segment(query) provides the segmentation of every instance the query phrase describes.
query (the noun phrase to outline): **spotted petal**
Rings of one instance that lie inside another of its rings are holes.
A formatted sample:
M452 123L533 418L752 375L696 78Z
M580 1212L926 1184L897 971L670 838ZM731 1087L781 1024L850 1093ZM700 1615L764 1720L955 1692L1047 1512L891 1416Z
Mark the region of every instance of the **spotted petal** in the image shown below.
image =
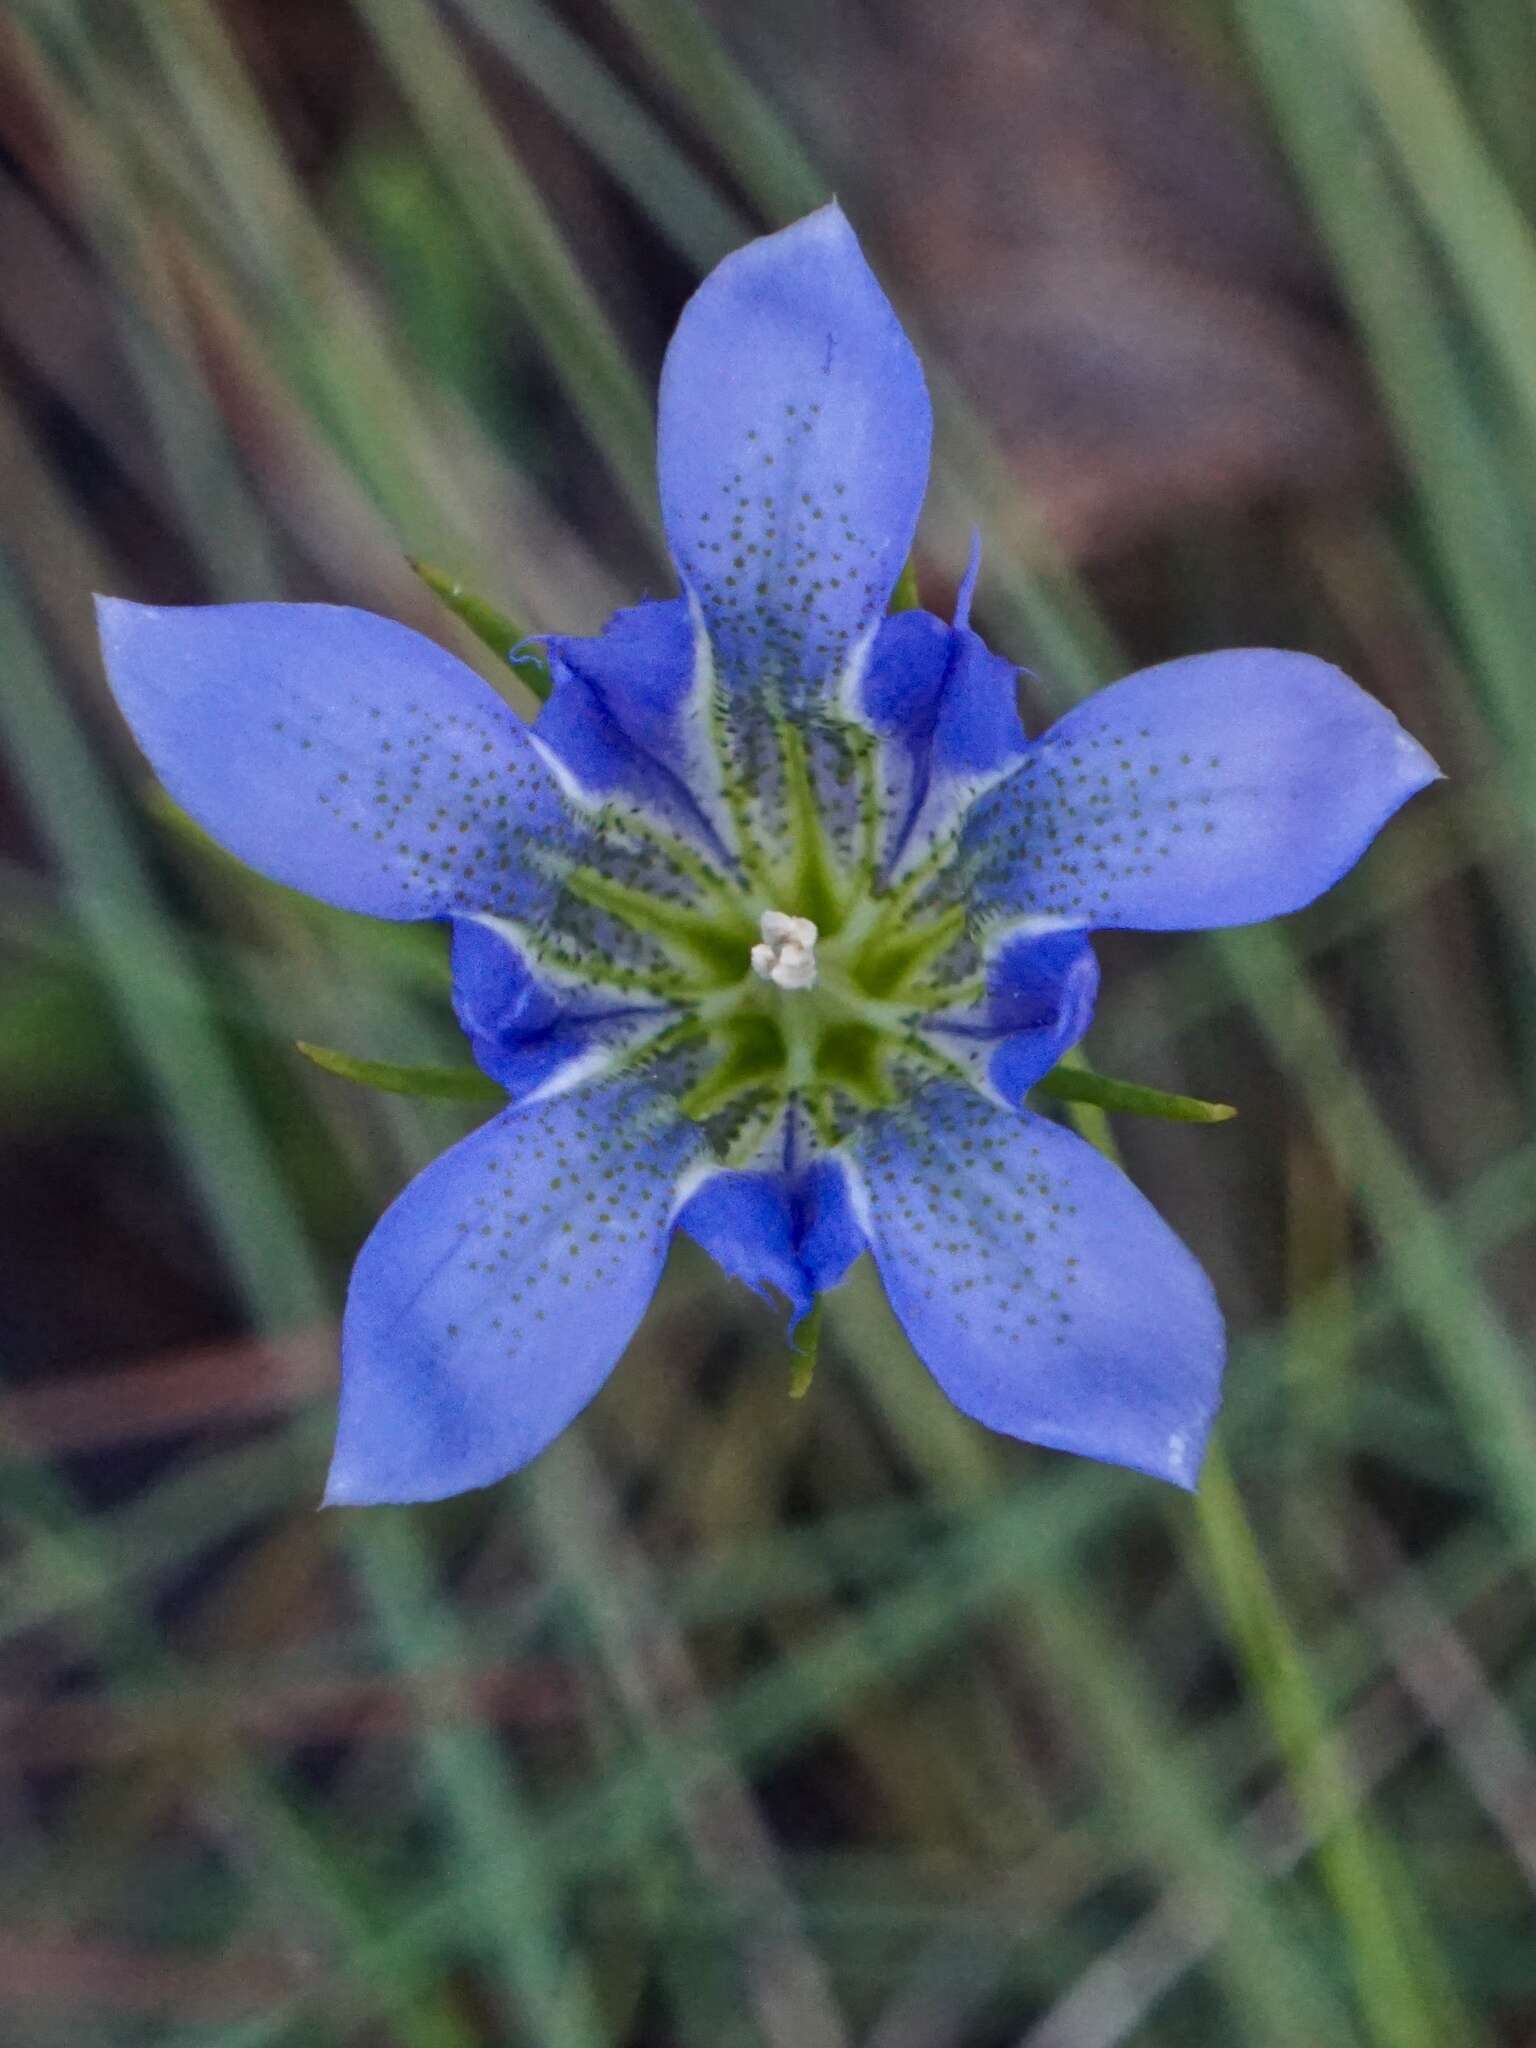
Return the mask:
M326 1497L331 1505L433 1499L492 1482L533 1458L594 1396L623 1350L651 1298L664 1262L678 1180L698 1142L694 1131L660 1107L647 1089L628 1083L578 1091L502 1113L429 1165L390 1207L366 1243L353 1273L343 1331L343 1381L338 1439Z
M551 896L553 860L577 832L553 778L535 755L518 720L472 671L429 639L385 618L340 606L271 604L159 608L102 598L98 616L109 682L135 735L171 795L224 846L268 877L347 909L398 919L423 919L464 907L541 915Z
M932 416L919 364L844 215L834 204L731 255L711 274L685 309L665 360L660 399L659 462L662 508L669 541L683 580L698 603L727 690L770 689L788 706L841 672L850 648L879 620L911 545L927 473Z
M1072 1134L1028 1112L1001 1113L965 1090L939 1084L906 1110L875 1121L853 1146L868 1237L892 1306L915 1348L958 1408L990 1427L1037 1444L1078 1452L1192 1487L1218 1399L1224 1343L1221 1319L1208 1281L1189 1253L1127 1179Z
M1252 922L1299 909L1348 872L1392 813L1439 774L1435 764L1386 709L1331 665L1304 655L1255 648L1194 657L1140 672L1093 696L1046 733L1014 776L976 805L964 841L976 871L976 901L1041 928L1116 927L1181 930Z

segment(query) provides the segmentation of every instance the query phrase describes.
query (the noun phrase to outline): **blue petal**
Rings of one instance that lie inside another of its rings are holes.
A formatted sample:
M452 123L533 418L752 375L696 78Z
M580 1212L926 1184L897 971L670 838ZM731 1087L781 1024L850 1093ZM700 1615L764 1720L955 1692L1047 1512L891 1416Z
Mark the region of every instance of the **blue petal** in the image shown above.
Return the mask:
M492 1482L536 1456L596 1394L645 1311L664 1264L676 1186L698 1136L663 1113L635 1086L574 1092L498 1115L424 1170L390 1207L364 1246L352 1276L343 1331L343 1380L338 1438L326 1496L330 1505L434 1499Z
M425 637L387 619L343 607L274 604L157 608L102 598L97 605L108 678L126 718L169 793L224 846L270 878L347 909L398 919L429 918L463 906L540 916L552 895L551 860L576 831L552 776L532 752L524 728L474 672Z
M496 1057L508 1043L542 1035L559 1021L563 1007L558 995L536 977L525 956L509 936L474 919L454 919L452 946L453 1001L458 1020L485 1070L494 1074Z
M887 874L895 874L920 859L939 836L951 828L981 790L1025 757L1028 742L1017 709L1017 671L967 628L952 628L929 613L912 609L884 620L877 631L860 691L861 714L881 739L885 805L890 834L884 851Z
M1020 937L1000 947L988 965L988 1021L993 1029L1004 1034L1047 1035L1051 1042L1053 1063L1085 1034L1092 1017L1099 981L1096 957L1090 943L1078 933L1052 933L1037 937Z
M548 645L553 691L535 726L537 741L555 756L585 803L624 797L698 839L717 857L723 857L722 813L713 789L718 775L705 724L707 679L695 676L694 629L686 599L644 603L617 613L598 637L549 636Z
M1255 921L1301 908L1354 865L1388 817L1439 773L1429 756L1386 709L1336 669L1310 656L1257 649L1199 656L1140 672L1099 693L1048 731L1015 775L978 804L967 827L966 846L978 865L977 900L1018 912L1039 925L1191 929Z
M1093 1017L1099 982L1098 964L1090 942L1077 932L1052 932L1041 935L1020 934L1000 946L988 964L986 999L973 1010L949 1013L926 1019L924 1029L1007 1102L1015 1105L1086 1034Z
M645 602L617 611L597 637L550 636L547 642L555 674L556 695L541 716L540 725L550 719L562 680L577 683L601 718L651 761L664 764L675 758L678 720L693 681L693 631L686 599ZM574 750L569 763L580 780L579 753Z
M544 1088L579 1059L589 1072L598 1054L616 1055L655 1033L675 1014L664 1006L618 1001L600 991L558 988L539 977L510 933L501 925L472 918L455 918L452 949L453 1002L477 1064L517 1102Z
M879 1119L855 1143L872 1248L891 1304L916 1349L957 1407L988 1426L1025 1440L1128 1466L1192 1488L1218 1400L1224 1345L1222 1322L1209 1281L1186 1249L1127 1179L1087 1145L1044 1118L996 1111L969 1091L941 1085L925 1092L907 1112Z
M1021 938L1001 948L989 967L992 1018L1005 1033L990 1062L990 1078L995 1089L1007 1100L1016 1104L1087 1032L1094 1013L1099 983L1098 961L1090 944L1077 934L1061 933L1035 939Z
M816 1294L828 1291L840 1282L857 1257L866 1249L866 1238L851 1189L846 1163L839 1157L829 1156L808 1165L794 1177L793 1198L797 1255Z
M786 1184L781 1175L756 1172L719 1171L710 1174L679 1211L678 1222L726 1273L761 1294L771 1287L786 1299L796 1322L810 1306L814 1291L794 1251L792 1218Z
M851 645L879 620L911 546L927 474L932 416L918 361L840 209L830 205L782 232L752 243L721 262L685 308L665 361L660 394L659 469L664 524L680 573L700 605L726 687L777 686L792 702L799 684L813 687L840 672Z

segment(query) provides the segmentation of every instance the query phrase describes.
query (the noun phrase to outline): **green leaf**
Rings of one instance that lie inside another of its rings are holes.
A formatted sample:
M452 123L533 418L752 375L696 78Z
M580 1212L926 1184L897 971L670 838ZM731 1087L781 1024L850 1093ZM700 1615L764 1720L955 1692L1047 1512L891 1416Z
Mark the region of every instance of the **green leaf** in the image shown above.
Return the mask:
M1101 1076L1080 1067L1058 1066L1034 1084L1038 1090L1064 1102L1086 1103L1108 1111L1119 1111L1189 1123L1212 1124L1229 1120L1239 1113L1233 1106L1170 1093L1145 1086Z
M136 1107L131 1054L98 976L81 959L69 956L25 961L0 967L0 1132L29 1132L86 1125L101 1113Z
M506 1101L506 1091L479 1070L471 1066L405 1065L358 1058L345 1052L297 1040L296 1049L317 1066L344 1079L383 1091L404 1095L468 1101Z
M440 568L414 557L408 557L409 567L500 661L511 663L513 649L528 637L520 626ZM532 651L518 658L514 666L521 682L542 702L550 697L551 683L547 665L541 654Z

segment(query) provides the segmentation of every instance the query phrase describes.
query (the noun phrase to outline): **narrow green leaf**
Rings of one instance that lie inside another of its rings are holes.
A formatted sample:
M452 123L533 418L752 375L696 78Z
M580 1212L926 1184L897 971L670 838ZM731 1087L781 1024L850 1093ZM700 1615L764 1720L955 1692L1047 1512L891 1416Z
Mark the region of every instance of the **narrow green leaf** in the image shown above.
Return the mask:
M134 1105L135 1091L131 1055L99 979L82 959L68 956L20 961L0 968L0 1131L36 1131L90 1124L105 1109L116 1110Z
M1422 1922L1420 1900L1402 1888L1375 1815L1361 1806L1348 1759L1316 1685L1313 1670L1268 1569L1230 1468L1218 1445L1208 1454L1197 1499L1207 1569L1253 1693L1262 1701L1288 1764L1290 1783L1318 1841L1318 1871L1349 1938L1348 1951L1369 2033L1384 2048L1428 2048L1440 2040L1471 2038Z
M1170 1093L1136 1084L1101 1076L1079 1067L1058 1066L1033 1085L1041 1091L1064 1102L1085 1103L1105 1110L1152 1116L1174 1121L1208 1124L1224 1122L1238 1115L1233 1106Z
M513 649L528 637L516 623L443 570L418 558L407 556L408 564L420 579L500 661L511 662ZM520 680L542 702L549 698L551 686L547 665L541 654L531 650L514 663Z
M360 1058L335 1049L296 1040L296 1049L318 1067L341 1078L386 1092L412 1096L469 1101L505 1101L505 1091L475 1067L397 1064Z

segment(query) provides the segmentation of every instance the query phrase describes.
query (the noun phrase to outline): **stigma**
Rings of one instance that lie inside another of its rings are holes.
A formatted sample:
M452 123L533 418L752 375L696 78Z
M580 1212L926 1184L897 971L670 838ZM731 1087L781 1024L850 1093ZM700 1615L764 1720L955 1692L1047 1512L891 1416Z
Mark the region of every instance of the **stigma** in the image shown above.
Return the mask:
M761 942L752 947L750 956L752 968L758 976L785 990L805 990L814 987L817 979L816 944L819 927L808 919L770 910L763 913L760 920Z

